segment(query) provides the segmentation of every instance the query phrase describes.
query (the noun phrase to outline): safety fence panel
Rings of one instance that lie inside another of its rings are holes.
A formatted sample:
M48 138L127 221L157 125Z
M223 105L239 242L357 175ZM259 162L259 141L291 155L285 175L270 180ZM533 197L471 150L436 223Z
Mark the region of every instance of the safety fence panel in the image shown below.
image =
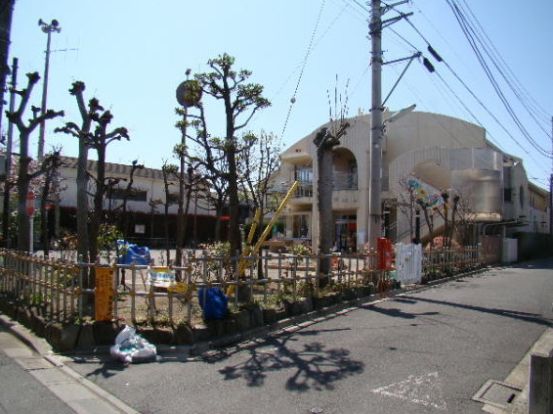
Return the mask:
M406 285L413 284L419 284L422 280L422 248L421 244L411 244L397 243L395 246L396 274L397 280Z

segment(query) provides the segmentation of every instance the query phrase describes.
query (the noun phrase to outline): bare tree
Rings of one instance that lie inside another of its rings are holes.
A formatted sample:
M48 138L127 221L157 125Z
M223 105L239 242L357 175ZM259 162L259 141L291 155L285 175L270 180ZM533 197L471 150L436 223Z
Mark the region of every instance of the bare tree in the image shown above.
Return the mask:
M61 164L60 150L58 149L47 155L42 162L42 169L44 172L42 187L40 195L41 203L40 202L41 231L43 250L45 256L49 256L48 211L47 208L51 201L50 197L54 188L59 188L57 181L58 181L58 171Z
M174 201L170 192L170 186L174 184L174 180L177 179L178 173L178 167L173 164L169 164L165 160L162 167L162 171L164 183L164 189L165 199L163 203L164 207L164 226L165 244L166 252L167 264L170 264L170 256L169 233L169 210L170 204L174 202Z
M56 132L62 132L75 137L78 141L77 184L77 252L79 260L88 261L89 247L89 234L88 230L89 212L88 189L88 174L87 170L88 158L88 151L90 147L91 137L91 131L93 122L99 118L99 112L104 110L95 97L91 99L86 106L83 94L85 89L85 82L77 81L72 84L72 88L69 91L71 95L75 96L81 119L80 126L73 122L68 122L64 127L56 129Z
M155 214L156 216L158 206L162 205L163 201L160 199L155 199L149 198L151 199L147 202L150 208L150 239L154 240L155 234Z
M97 124L94 132L91 136L90 147L96 150L97 154L97 167L94 175L89 175L93 180L96 186L93 196L93 200L94 210L91 216L89 233L90 237L89 254L90 260L96 260L98 255L98 247L97 243L100 227L103 221L103 208L104 200L108 187L108 177L106 177L106 158L107 148L110 143L123 139L129 140L127 129L123 127L118 127L108 132L108 127L114 117L108 109L100 114L95 120Z
M28 74L27 75L28 80L27 87L20 91L14 91L22 97L19 106L15 112L6 112L8 120L18 128L20 141L19 150L19 159L17 185L18 203L17 215L18 235L18 241L17 246L20 251L28 251L30 247L30 223L25 208L26 198L31 180L41 175L46 171L41 168L33 173L29 173L29 166L31 159L28 152L29 140L30 135L41 123L59 116L63 116L63 111L47 110L43 115L39 115L40 108L32 107L32 117L26 125L22 119L26 109L34 86L40 78L37 72Z
M238 131L244 129L257 111L269 106L270 102L263 96L263 85L247 82L251 75L250 71L244 69L237 71L232 68L236 60L226 53L208 61L211 72L196 74L195 79L199 81L202 87L203 93L223 102L224 106L226 126L224 141L227 165L228 169L222 177L228 182L229 213L230 217L229 228L229 240L232 254L239 251L241 247L241 238L239 226L239 196L237 162L236 157L239 150L236 135Z
M270 192L270 188L271 180L278 169L280 165L280 148L278 137L273 134L268 134L263 131L257 136L249 134L243 138L246 142L243 151L240 155L239 159L244 167L240 176L244 194L247 200L251 200L254 207L260 211L261 217L264 217L267 196ZM252 145L247 145L249 140Z
M123 193L123 198L121 206L121 211L119 217L119 226L125 237L128 237L129 231L127 211L127 207L129 198L133 195L134 176L137 170L144 169L144 165L138 163L138 160L133 160L131 164L131 169L129 173L129 178L124 180L128 183L127 184Z
M188 114L194 120L191 122L196 134L187 136L193 144L192 150L189 154L189 159L196 167L196 174L206 188L204 196L207 202L215 207L217 221L216 219L214 234L215 241L221 241L221 219L225 205L227 205L229 184L226 174L228 170L228 164L225 149L225 141L217 137L212 137L209 133L203 104L200 102L197 106L198 114Z
M319 222L319 250L321 254L319 261L319 268L322 275L326 276L319 281L321 287L325 286L329 283L330 267L330 258L327 256L331 250L334 242L334 220L332 208L332 195L334 183L333 170L333 149L340 144L340 140L346 133L350 123L346 121L347 105L347 95L343 104L341 96L338 98L337 88L335 86L334 103L334 114L330 105L330 118L329 127L323 127L316 135L313 141L317 149L318 177L318 200ZM337 115L338 100L340 101L340 113Z

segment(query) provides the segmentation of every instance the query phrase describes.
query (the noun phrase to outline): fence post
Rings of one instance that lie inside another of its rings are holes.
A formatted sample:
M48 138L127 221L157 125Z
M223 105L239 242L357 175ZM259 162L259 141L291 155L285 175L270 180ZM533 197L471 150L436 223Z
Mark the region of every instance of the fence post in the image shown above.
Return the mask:
M133 324L136 324L136 270L133 262L131 265L131 290L130 294L131 298L131 320Z
M189 325L191 324L192 316L192 307L193 293L191 293L187 302L187 321ZM193 292L192 287L192 279L191 281L192 273L192 262L190 262L187 267L186 271L187 283L187 288L191 290L191 292ZM193 260L196 261L196 257L195 254Z

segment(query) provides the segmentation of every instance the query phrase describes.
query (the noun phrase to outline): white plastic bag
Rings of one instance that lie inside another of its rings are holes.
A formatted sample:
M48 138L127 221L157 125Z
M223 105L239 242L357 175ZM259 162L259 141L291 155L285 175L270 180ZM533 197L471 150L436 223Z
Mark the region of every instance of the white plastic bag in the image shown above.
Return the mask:
M125 363L129 363L148 362L156 360L157 350L155 346L137 334L135 329L129 326L125 326L125 328L119 333L115 339L115 344L110 349L111 357Z

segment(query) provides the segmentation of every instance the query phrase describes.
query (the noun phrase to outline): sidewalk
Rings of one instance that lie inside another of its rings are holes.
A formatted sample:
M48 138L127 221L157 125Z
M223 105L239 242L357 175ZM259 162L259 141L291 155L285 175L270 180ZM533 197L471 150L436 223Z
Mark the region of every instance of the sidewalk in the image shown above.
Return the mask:
M46 341L35 336L26 328L0 313L0 349L14 364L7 363L6 371L2 379L7 380L6 386L2 386L0 412L45 412L91 414L113 414L117 413L138 414L138 412L66 366L54 352ZM41 398L35 401L30 396L36 396L33 390L40 393ZM8 371L17 377L7 376ZM10 397L7 393L17 393Z

